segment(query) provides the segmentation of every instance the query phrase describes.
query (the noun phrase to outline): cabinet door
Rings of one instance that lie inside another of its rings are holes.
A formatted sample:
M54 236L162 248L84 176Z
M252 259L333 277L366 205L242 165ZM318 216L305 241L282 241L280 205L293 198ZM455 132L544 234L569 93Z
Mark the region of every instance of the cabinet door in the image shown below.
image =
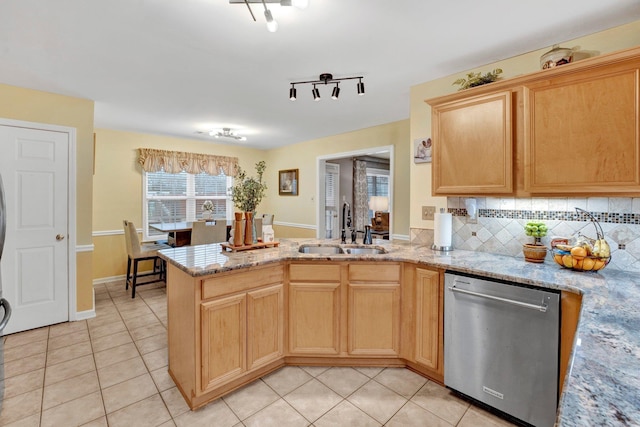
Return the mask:
M562 75L549 80L527 85L529 92L528 110L525 116L530 132L525 141L525 177L524 182L525 190L532 193L567 194L627 193L640 191L640 70L637 60L635 64L605 67L576 74Z
M249 370L256 368L283 357L284 323L284 289L282 283L266 288L247 293L247 332L248 338L247 342L248 366Z
M221 298L201 304L201 361L202 365L201 378L201 386L203 390L214 388L239 376L246 371L246 294Z
M443 294L440 281L440 272L417 268L415 277L416 293L416 351L415 358L416 362L438 373L443 374Z
M291 283L289 287L289 349L290 353L307 354L330 354L334 355L339 353L340 301L340 283Z
M397 356L399 352L400 314L400 284L349 284L348 319L348 351L350 355L375 356Z
M510 90L451 102L433 107L432 112L433 147L432 182L434 195L484 194L504 194L513 192L513 171L512 94Z

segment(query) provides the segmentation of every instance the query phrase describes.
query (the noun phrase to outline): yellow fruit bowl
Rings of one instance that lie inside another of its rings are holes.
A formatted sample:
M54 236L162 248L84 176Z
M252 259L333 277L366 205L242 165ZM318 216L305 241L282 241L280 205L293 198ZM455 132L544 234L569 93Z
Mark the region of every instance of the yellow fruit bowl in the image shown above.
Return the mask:
M571 252L554 248L552 249L554 261L562 267L578 271L598 271L604 268L610 261L611 257L605 258L590 256L580 256L572 255Z

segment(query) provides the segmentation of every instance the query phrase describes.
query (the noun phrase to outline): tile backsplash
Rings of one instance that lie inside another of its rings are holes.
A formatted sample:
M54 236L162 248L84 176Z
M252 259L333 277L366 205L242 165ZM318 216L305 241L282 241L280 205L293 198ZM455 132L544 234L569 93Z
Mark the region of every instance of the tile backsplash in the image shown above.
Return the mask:
M584 215L577 212L575 207L586 210L596 218L602 227L607 241L611 245L612 259L607 268L636 272L640 272L640 198L601 198L514 198L476 197L478 213L477 222L469 221L465 207L465 198L449 197L447 201L448 211L453 214L453 232L452 241L454 248L522 257L522 243L532 243L533 238L525 235L523 226L529 221L543 221L549 229L548 235L541 240L547 247L552 237L557 236L569 237L579 233L592 238L596 237L595 225ZM411 240L413 244L429 245L433 244L433 229L411 229ZM547 262L552 262L550 250L547 255Z

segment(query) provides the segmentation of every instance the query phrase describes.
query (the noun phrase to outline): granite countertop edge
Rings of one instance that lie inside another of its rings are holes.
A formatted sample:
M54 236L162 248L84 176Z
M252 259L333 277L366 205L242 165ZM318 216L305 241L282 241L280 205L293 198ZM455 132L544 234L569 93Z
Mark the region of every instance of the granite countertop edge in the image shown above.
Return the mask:
M198 277L284 261L338 261L361 260L411 262L426 266L581 294L583 300L569 374L565 378L564 390L560 399L557 426L607 425L616 426L640 425L640 309L640 274L606 268L598 273L570 271L548 261L540 264L528 263L522 258L480 252L456 250L444 253L434 251L427 247L402 242L375 240L373 246L383 247L388 253L375 255L361 255L339 254L335 255L303 254L298 252L299 245L340 245L337 240L331 241L312 239L281 239L278 247L239 252L226 252L217 244L167 249L159 252L162 258L191 276Z

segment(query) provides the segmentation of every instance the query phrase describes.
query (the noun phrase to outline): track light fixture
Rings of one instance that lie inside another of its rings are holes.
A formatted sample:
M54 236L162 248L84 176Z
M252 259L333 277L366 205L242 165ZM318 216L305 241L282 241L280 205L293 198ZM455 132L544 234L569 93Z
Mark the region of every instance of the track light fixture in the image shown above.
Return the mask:
M330 83L335 83L335 87L333 88L331 98L337 100L339 96L340 92L339 82L345 80L351 80L358 79L357 90L358 95L364 95L364 83L362 82L363 76L348 77L340 78L334 78L332 74L328 73L324 73L320 75L318 80L292 82L289 92L289 99L294 102L297 98L295 85L306 84L312 84L313 88L312 93L314 101L318 101L321 99L319 91L315 85L323 84L326 85Z
M245 4L249 10L250 14L254 21L257 21L251 8L250 4L262 4L265 10L264 13L267 25L268 32L275 32L278 28L278 23L274 19L271 10L268 9L266 4L278 4L281 6L293 6L299 9L307 9L310 0L229 0L229 4Z
M233 139L239 141L245 141L248 139L244 136L240 136L230 128L224 128L220 131L221 130L212 130L208 132L209 135L214 137L217 138L224 138Z

